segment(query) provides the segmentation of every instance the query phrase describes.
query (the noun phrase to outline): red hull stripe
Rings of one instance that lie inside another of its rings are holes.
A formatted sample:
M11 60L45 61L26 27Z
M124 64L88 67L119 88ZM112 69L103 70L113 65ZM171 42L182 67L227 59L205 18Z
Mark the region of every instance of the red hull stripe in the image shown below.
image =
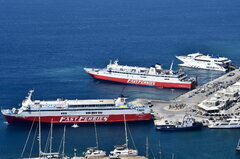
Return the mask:
M129 79L119 78L111 77L99 75L88 73L94 78L104 80L117 82L129 84L141 85L152 86L160 87L173 88L178 88L189 89L193 89L195 86L194 82L192 83L175 83L159 82L148 81L140 80Z
M44 116L40 117L40 121L43 123L51 123L52 120L53 122L54 123L64 123L68 124L81 123L103 122L120 122L124 121L124 115L122 114L120 115L91 115L69 116ZM5 117L8 122L9 123L13 123L30 122L34 121L37 122L39 121L39 117L23 117L9 116L5 115ZM151 118L151 114L126 114L125 117L126 117L126 121L135 121L150 120Z

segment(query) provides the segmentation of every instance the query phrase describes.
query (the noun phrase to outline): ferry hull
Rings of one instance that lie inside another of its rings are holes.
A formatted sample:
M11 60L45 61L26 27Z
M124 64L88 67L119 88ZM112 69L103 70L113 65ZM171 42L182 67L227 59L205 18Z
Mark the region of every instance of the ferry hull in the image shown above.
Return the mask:
M225 127L221 126L223 127L213 126L208 126L208 128L213 129L240 129L240 128L239 124L238 126L227 126Z
M122 115L79 115L70 116L72 115L64 116L42 116L40 117L40 121L43 123L51 123L51 121L56 124L74 124L87 123L91 123L95 122L102 123L107 122L105 123L112 122L123 122L124 120L124 114L120 114ZM35 122L39 122L39 118L38 116L24 117L9 115L4 115L4 116L8 123L18 123ZM127 121L138 121L151 120L151 115L150 113L148 114L125 114L126 120Z
M239 145L236 149L236 152L240 152L240 147Z
M133 79L118 78L114 77L105 76L89 73L93 78L103 80L109 81L122 83L129 84L139 85L150 86L160 87L171 88L188 89L194 89L196 86L197 85L196 82L182 83L177 83L157 82L141 80Z
M177 127L173 125L171 126L164 126L166 125L162 126L156 126L156 129L162 131L181 131L194 130L198 130L202 129L203 125L200 123L196 123L192 126L186 127Z

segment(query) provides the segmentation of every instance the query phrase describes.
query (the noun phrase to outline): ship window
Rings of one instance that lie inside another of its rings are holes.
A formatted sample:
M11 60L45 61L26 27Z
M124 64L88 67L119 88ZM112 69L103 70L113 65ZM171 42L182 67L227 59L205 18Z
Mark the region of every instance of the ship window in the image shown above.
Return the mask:
M92 105L70 105L67 107L71 108L82 107L95 107L108 106L116 106L113 104L94 104Z
M91 112L86 112L86 114L91 114Z
M221 125L228 125L228 123L221 123Z
M61 112L62 116L64 114L67 114L67 112Z
M128 110L133 108L123 107L119 108L115 107L113 108L104 108L106 109L102 108L94 109L95 112L96 111L100 110L98 111L107 110ZM75 109L65 109L64 111L93 111L92 109L86 109L88 108L84 109L79 109L73 108ZM59 109L55 110L43 109L40 111L62 111L64 110L57 110ZM40 110L37 109L35 110L24 110L27 112L36 112Z
M98 114L102 114L102 112L98 112Z
M209 62L211 61L208 60L196 59L194 60L198 61Z
M238 123L230 123L230 125L238 125Z

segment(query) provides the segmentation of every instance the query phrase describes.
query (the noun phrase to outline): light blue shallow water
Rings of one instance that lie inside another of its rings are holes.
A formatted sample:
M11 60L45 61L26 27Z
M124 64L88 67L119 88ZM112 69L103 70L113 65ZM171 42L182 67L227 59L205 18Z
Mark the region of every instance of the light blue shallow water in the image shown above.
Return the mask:
M83 71L83 67L103 67L107 65L110 59L119 59L121 64L141 66L150 66L156 63L162 63L165 68L170 68L170 63L174 60L174 68L178 69L177 64L181 62L176 60L174 56L200 51L210 54L217 54L231 58L239 66L240 34L240 2L236 0L229 1L221 0L191 0L107 0L56 0L0 0L0 99L2 108L8 108L17 107L24 97L29 89L35 89L34 99L51 99L62 98L75 99L114 98L118 96L124 87L124 94L132 98L143 97L164 99L168 100L183 94L186 90L155 88L111 83L94 80ZM234 159L240 157L235 151L235 147L240 134L240 130L213 130L203 129L203 131L171 133L156 132L152 122L139 122L137 123L129 123L132 135L141 155L145 155L145 137L149 136L151 158L158 157L158 140L160 139L164 158L170 158L173 152L176 159L210 159L214 158L223 159ZM3 116L0 116L0 158L5 159L19 158L30 127L29 125L5 125ZM78 148L78 155L87 147L94 145L94 133L93 124L81 125L77 130L67 126L66 151L70 156L73 152L73 148ZM99 124L98 128L101 147L108 151L112 150L114 145L124 143L123 123L115 123L113 124ZM198 76L200 84L205 83L211 79L220 76L219 72L191 69L185 69L189 76ZM63 130L63 126L54 126L54 149L57 150ZM43 136L46 137L49 129L49 125L43 125ZM37 154L37 146L32 153Z

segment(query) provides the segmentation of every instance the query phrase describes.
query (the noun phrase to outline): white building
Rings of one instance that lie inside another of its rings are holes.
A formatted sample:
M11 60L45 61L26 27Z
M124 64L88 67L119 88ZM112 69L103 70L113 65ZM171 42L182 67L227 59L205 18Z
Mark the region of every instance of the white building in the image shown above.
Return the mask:
M198 106L199 108L205 110L203 111L212 112L217 112L220 110L226 109L227 108L234 102L238 101L240 98L240 82L236 82L234 85L230 86L226 89L224 89L217 91L214 95L214 96L209 99L207 99L201 102Z

